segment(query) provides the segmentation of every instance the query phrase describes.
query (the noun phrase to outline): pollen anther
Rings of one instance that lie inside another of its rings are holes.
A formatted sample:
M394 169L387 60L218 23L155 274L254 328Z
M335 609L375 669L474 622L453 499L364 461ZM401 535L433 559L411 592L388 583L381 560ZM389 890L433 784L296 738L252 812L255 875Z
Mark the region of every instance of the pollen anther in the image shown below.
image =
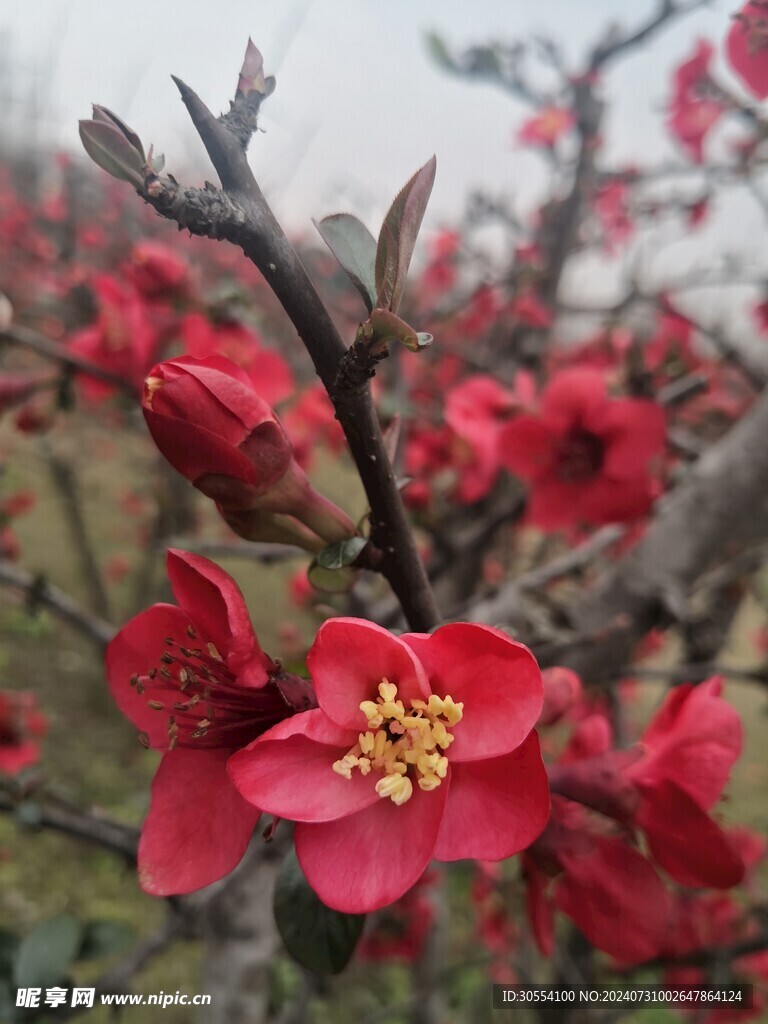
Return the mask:
M378 699L360 702L359 708L366 721L367 729L358 735L358 743L342 758L333 763L333 770L344 778L351 779L353 770L358 769L363 777L373 771L383 773L374 786L380 798L389 797L397 806L406 803L413 794L414 783L427 792L437 788L447 775L449 760L443 753L455 739L445 726L455 726L463 716L463 704L455 702L448 694L444 698L432 693L427 700L413 699L408 709L398 695L397 686L384 678L378 687Z

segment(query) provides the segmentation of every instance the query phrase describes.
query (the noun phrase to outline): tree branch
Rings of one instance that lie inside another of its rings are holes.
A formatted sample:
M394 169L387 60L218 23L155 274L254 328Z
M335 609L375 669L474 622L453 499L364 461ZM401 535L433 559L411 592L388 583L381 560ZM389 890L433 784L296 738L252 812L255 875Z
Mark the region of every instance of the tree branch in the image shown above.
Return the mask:
M20 591L26 597L28 608L32 614L38 607L45 607L101 648L105 647L116 633L113 626L84 608L68 594L53 584L48 583L43 577L35 575L13 564L0 561L0 585Z
M192 120L222 182L223 194L208 184L205 190L184 190L172 179L148 176L145 190L140 193L159 213L196 233L231 241L259 268L296 328L333 403L363 483L371 509L371 540L383 553L380 569L399 599L412 629L423 631L432 628L440 617L422 564L386 450L367 379L352 386L345 380L339 380L339 370L347 349L302 264L269 207L248 165L242 136L234 133L222 119L216 119L195 93L182 82L174 78Z
M62 806L46 801L36 805L39 813L34 827L47 828L92 843L120 856L132 864L136 861L139 834L138 830L131 827L70 806ZM0 812L14 814L24 799L17 799L8 791L0 789Z
M59 344L28 328L21 326L16 326L6 329L0 329L0 340L15 345L29 349L49 360L103 381L135 399L137 390L122 376L105 369L74 353L69 351Z

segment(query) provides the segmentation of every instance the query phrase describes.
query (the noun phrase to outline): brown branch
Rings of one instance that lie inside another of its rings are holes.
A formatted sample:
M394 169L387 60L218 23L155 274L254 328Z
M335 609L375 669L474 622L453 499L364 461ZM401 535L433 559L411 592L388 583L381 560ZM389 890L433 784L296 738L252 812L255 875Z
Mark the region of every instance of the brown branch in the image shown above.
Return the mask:
M756 683L764 687L768 687L768 666L758 666L750 668L733 667L713 662L680 664L670 668L642 667L633 667L626 673L634 679L654 681L659 679L674 685L689 682L697 683L718 675L737 681Z
M708 4L711 0L694 0L686 4L677 3L673 0L661 0L656 14L644 25L633 32L615 39L610 39L599 45L593 50L590 61L590 70L597 71L615 57L644 42L666 23L672 19L689 13Z
M526 592L536 591L557 580L582 570L592 563L596 557L620 539L626 531L626 527L614 525L602 528L592 535L588 540L559 557L520 576L506 584L493 596L467 607L472 620L490 624L507 621L515 616Z
M34 827L48 829L80 839L101 847L122 857L130 863L136 863L139 832L134 828L70 806L61 806L43 799L40 803L36 803L37 816ZM0 812L14 814L23 802L23 798L18 798L6 790L0 789Z
M133 398L137 398L136 389L127 381L125 377L98 366L87 359L69 351L61 345L26 327L15 326L0 331L0 340L31 350L47 359L66 367L83 373L107 383Z
M363 483L371 509L371 540L383 553L380 569L396 593L412 629L427 630L438 622L438 612L383 441L367 378L353 387L336 380L347 349L302 264L267 203L248 165L242 135L234 134L221 119L216 119L194 92L182 82L174 78L192 120L222 182L223 193L208 185L205 190L184 190L173 180L149 176L143 197L165 218L173 219L196 233L227 240L238 246L261 271L298 332L333 403Z
M113 626L84 608L68 594L53 584L48 583L43 577L35 575L13 564L0 561L0 586L5 586L18 591L25 595L30 614L40 607L48 608L54 615L74 628L93 642L100 648L104 649L116 632Z

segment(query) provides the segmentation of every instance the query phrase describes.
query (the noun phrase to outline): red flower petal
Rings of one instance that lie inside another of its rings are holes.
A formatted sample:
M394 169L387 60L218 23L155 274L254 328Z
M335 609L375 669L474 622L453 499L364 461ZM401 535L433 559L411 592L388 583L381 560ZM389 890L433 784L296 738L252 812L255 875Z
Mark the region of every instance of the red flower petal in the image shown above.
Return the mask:
M416 883L431 859L449 786L442 785L429 793L416 788L406 804L397 807L389 798L378 798L377 803L347 818L320 824L298 823L295 828L296 853L309 884L327 906L345 913L367 913L394 902Z
M381 799L374 789L381 774L375 773L365 776L356 770L348 780L332 770L333 762L344 756L357 740L357 733L339 729L319 708L289 718L269 730L247 747L233 755L229 763L229 774L234 784L245 799L267 812L286 819L308 822L327 822L358 812Z
M155 604L135 617L113 638L106 651L105 664L109 687L118 708L138 728L147 734L151 747L166 748L168 741L168 716L148 707L148 695L139 693L130 683L132 675L146 676L148 670L156 664L165 649L164 638L172 636L180 645L189 643L187 628L191 621L182 609L170 604Z
M179 748L164 756L153 782L150 811L142 830L138 856L140 884L145 891L158 896L188 893L212 883L230 872L242 859L260 814L241 797L226 775L226 764L230 751L223 749L194 750Z
M600 434L606 443L602 473L614 480L630 479L646 468L651 460L663 453L666 441L666 419L662 407L651 401L639 399L609 401Z
M548 471L554 462L557 438L548 425L538 418L528 415L519 415L501 430L498 442L500 460L510 471L525 480L531 480Z
M738 713L719 696L722 682L716 678L694 687L682 687L668 695L661 709L651 722L641 740L647 751L646 756L629 769L632 779L639 784L652 785L665 780L673 781L693 798L703 809L708 810L719 799L733 765L741 753L742 729Z
M759 99L768 98L768 36L766 32L766 16L764 4L749 2L744 5L733 23L726 39L726 55L731 66L751 93Z
M554 913L551 899L547 892L550 879L544 872L538 869L532 859L526 856L523 860L526 884L526 914L536 942L541 953L547 957L551 957L554 946Z
M556 884L555 905L570 917L594 945L625 963L633 963L652 958L663 949L668 937L672 907L668 892L653 868L640 853L620 840L594 836L594 853L563 857L566 872Z
M262 651L254 633L243 595L234 580L215 563L201 556L169 548L167 559L167 571L175 597L194 623L202 642L212 641L230 669L237 672L239 685L259 687L265 684L268 678L267 670L273 663Z
M361 701L377 699L379 685L384 678L398 686L398 696L408 708L412 699L425 699L429 694L428 683L422 667L408 646L383 628L365 620L350 618L334 618L323 623L306 659L320 706L335 723L358 732L365 730L366 720L359 708Z
M544 829L550 813L549 791L546 771L542 763L537 735L533 731L518 749L506 756L470 763L452 764L446 806L433 856L438 860L478 859L499 860L509 857L530 845Z
M571 430L581 430L600 435L608 400L605 379L598 371L586 369L571 369L562 371L553 377L543 393L541 403L541 418L554 433L564 433Z
M447 753L451 763L497 757L514 750L530 733L539 717L543 703L543 687L540 670L529 649L492 627L476 624L456 623L441 627L432 635L404 635L401 640L414 650L427 674L431 691L441 696L450 695L455 701L464 703L462 720L450 731L455 737Z
M654 859L674 880L685 886L727 889L739 884L744 877L744 864L717 823L696 803L694 799L673 782L666 781L655 786L643 789L643 799L636 818L638 825L644 830Z

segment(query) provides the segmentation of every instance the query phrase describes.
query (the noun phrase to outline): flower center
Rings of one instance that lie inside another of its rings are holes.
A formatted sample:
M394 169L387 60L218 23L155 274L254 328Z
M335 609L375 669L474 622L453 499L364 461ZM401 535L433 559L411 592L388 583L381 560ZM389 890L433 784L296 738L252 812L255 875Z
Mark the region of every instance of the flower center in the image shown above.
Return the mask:
M604 453L604 443L599 437L586 431L574 430L563 440L556 454L556 474L559 479L565 481L579 481L587 479L595 475L600 469L603 463Z
M213 643L188 647L170 636L163 639L166 647L160 657L158 666L150 669L146 675L133 675L129 681L139 694L148 694L148 706L159 713L168 713L168 750L177 746L238 747L246 745L268 728L291 714L278 687L271 682L260 688L241 687ZM190 643L196 643L197 633L191 624L187 629ZM149 741L145 734L139 736L142 745L149 746Z
M359 734L357 742L343 758L333 763L333 771L349 780L353 769L358 769L363 776L375 771L383 774L374 787L380 797L389 797L397 806L405 803L412 795L414 778L421 790L429 791L438 787L447 774L448 759L443 753L453 741L454 737L445 726L455 726L463 716L463 703L455 703L450 696L442 698L432 693L427 700L413 699L408 710L397 696L397 686L383 679L378 688L379 695L376 701L363 701L359 706L367 722L368 730Z

